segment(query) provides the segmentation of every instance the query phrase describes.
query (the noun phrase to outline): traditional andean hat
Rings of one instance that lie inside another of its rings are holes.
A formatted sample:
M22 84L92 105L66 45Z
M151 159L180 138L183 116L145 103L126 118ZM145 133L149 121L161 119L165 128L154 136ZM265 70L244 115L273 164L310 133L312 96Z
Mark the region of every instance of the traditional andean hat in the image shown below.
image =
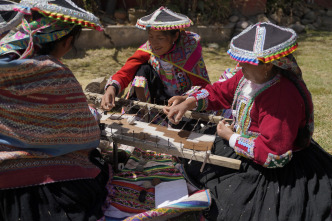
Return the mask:
M3 11L19 14L21 19L14 19L16 25L16 20L19 20L20 25L16 31L8 33L7 35L0 39L0 55L15 53L20 56L20 59L28 58L34 55L34 45L43 44L54 41L68 34L73 29L76 24L86 28L92 28L101 31L102 28L97 17L74 4L71 0L23 0L19 3L13 4L14 3L3 4L0 11L8 6L8 9ZM35 21L28 22L33 11L35 11L43 15L42 18L39 18ZM15 26L8 27L9 23L3 24L3 30L10 30L15 28Z
M296 32L289 28L282 27L269 23L263 22L265 23L258 23L249 27L243 31L238 35L232 38L230 48L227 53L235 60L243 63L258 64L260 61L264 63L268 63L286 56L290 54L295 51L298 45L296 41L297 37Z
M186 16L182 14L174 12L167 8L162 6L158 9L152 13L137 20L136 27L145 30L149 28L157 30L168 30L179 29L188 27L194 23Z
M47 17L63 21L64 22L73 24L80 25L85 28L92 28L101 31L102 29L101 25L97 17L91 13L79 7L74 3L70 0L22 0L19 5L23 11L27 8L33 10L37 11Z

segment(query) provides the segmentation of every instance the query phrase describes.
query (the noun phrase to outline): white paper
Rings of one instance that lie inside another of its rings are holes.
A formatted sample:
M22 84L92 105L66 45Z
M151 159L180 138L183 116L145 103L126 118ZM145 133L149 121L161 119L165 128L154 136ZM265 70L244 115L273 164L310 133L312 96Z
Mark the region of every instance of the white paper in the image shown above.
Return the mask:
M184 199L188 198L188 191L186 181L183 179L179 180L166 182L163 182L155 186L155 200L156 208L161 208L178 202Z

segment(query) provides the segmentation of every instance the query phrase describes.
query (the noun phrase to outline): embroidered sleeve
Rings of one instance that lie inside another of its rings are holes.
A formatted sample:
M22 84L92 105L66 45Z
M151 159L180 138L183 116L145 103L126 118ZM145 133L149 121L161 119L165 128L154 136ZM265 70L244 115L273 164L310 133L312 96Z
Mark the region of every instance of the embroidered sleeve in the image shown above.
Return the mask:
M192 86L194 87L190 87L192 88L183 94L184 95L189 95L189 96L197 92L201 89L201 86Z
M118 92L122 91L121 86L121 84L117 81L112 79L112 75L108 80L105 86L105 90L110 86L112 85L116 85L118 88Z
M258 162L255 158L255 137L243 136L243 135L237 137L236 142L234 148L234 150L237 154L249 159L253 160L257 163L261 163L263 162ZM292 151L290 150L285 153L280 155L279 155L271 153L267 153L267 157L266 160L263 165L264 167L271 168L283 167L284 166L291 160L292 156Z
M105 87L105 89L113 83L117 83L119 86L119 92L120 92L125 89L128 85L134 78L136 72L141 65L147 62L150 58L150 54L141 50L137 50L126 62L124 66L112 76L110 78L107 83Z
M206 109L208 105L208 100L209 92L205 89L203 89L194 94L188 97L194 97L196 100L196 106L197 106L195 110L198 111L202 111Z

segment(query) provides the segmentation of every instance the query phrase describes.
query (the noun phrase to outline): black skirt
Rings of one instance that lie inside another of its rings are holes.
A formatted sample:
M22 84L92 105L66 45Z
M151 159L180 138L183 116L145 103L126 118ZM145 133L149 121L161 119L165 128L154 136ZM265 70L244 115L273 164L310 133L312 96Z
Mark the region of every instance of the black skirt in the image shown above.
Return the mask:
M105 187L108 180L108 165L104 163L100 156L99 152L96 150L91 153L90 158L97 165L102 169L101 173L94 179L87 179L59 182L43 185L12 189L0 190L0 220L3 221L64 221L68 220L91 221L97 220L103 216L102 206L107 195L107 192Z
M236 154L224 139L216 138L214 149L214 154L231 158L239 159L242 161L241 170L236 170L207 164L201 174L199 171L201 167L201 162L193 161L189 166L187 160L184 160L186 176L193 184L201 188L210 189L213 200L210 209L204 212L204 216L209 220L242 221L264 220L275 221L279 220L304 221L315 221L332 220L332 156L323 150L316 142L312 141L310 147L294 153L292 159L287 165L282 168L271 169L263 167L255 163Z

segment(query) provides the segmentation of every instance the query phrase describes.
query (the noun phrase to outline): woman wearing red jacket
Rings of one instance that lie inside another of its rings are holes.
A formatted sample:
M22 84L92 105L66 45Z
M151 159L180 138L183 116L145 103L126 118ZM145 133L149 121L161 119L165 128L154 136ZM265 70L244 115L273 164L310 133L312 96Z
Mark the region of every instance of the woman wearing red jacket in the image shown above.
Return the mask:
M126 63L117 73L110 77L105 88L105 93L102 100L102 107L105 109L111 109L114 105L114 98L131 83L128 98L137 99L141 101L162 104L171 97L177 95L181 95L192 89L197 91L198 86L203 87L210 83L206 68L202 56L202 48L199 42L201 37L197 34L192 32L184 31L183 28L191 26L192 22L188 17L174 12L161 6L158 10L138 20L136 26L141 29L148 30L148 41L144 44L128 59Z
M201 163L196 161L189 164L185 162L185 173L189 180L201 188L210 189L213 200L210 209L204 213L207 220L299 220L331 220L332 196L332 157L321 148L312 138L314 125L313 118L313 105L310 93L302 78L302 73L292 53L297 48L296 33L291 29L277 26L270 23L258 23L251 26L232 39L229 53L232 59L238 61L241 68L232 78L222 82L217 82L191 95L187 99L180 97L171 98L169 103L176 101L181 104L163 108L172 123L178 123L185 111L196 108L197 111L204 110L215 110L231 108L234 119L234 124L230 125L221 120L217 127L218 137L215 141L213 154L242 160L241 170L234 170L212 165L206 165L200 174Z

